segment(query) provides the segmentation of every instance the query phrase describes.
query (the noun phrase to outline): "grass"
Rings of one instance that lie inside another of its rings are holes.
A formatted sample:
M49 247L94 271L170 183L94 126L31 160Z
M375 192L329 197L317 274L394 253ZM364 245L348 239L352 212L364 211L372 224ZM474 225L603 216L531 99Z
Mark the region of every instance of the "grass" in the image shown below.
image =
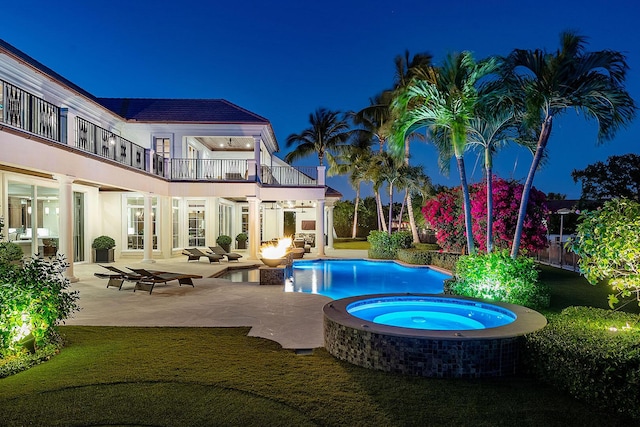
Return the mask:
M241 425L246 426L271 425L382 426L449 425L497 426L632 425L631 421L598 411L533 379L523 376L482 380L444 380L409 377L368 370L336 360L322 349L316 349L312 355L298 356L271 341L247 336L248 328L131 328L66 326L60 328L68 343L61 353L47 362L19 374L0 380L0 426L27 425ZM559 311L576 299L590 305L606 305L607 288L590 286L574 273L543 267L542 275L552 286L553 311Z
M365 239L334 239L334 249L346 249L365 250L369 250L369 242Z

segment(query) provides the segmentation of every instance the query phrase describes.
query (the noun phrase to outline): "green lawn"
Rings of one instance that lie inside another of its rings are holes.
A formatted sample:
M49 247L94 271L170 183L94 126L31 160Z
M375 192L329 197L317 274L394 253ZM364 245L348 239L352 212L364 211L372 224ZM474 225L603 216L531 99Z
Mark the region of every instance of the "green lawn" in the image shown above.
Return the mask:
M630 421L600 412L530 378L522 377L482 380L443 380L408 377L368 370L336 360L322 349L316 349L312 355L296 355L267 340L247 336L247 328L156 328L60 327L68 343L61 353L47 362L19 374L0 380L0 425L160 425L199 426L210 425L277 426L281 425L376 426L412 425L535 426L596 426L633 425ZM545 267L542 276L552 285L554 310L559 310L573 299L593 305L606 305L606 289L588 285L575 274Z

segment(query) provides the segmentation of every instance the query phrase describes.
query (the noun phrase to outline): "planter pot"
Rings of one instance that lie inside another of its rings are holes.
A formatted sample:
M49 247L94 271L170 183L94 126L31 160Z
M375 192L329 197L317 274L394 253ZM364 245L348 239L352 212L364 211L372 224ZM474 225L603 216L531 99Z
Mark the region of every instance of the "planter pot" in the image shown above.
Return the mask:
M226 252L230 252L230 244L219 244Z
M114 248L110 248L112 249L93 249L94 259L94 263L109 263L114 262Z
M246 249L246 240L239 241L238 239L237 244L237 246L236 244L237 249Z

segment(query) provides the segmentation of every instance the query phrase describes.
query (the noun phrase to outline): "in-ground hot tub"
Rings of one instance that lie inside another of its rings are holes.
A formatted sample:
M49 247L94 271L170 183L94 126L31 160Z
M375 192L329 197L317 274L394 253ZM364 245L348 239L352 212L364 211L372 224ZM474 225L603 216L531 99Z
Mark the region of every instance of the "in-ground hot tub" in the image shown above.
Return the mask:
M510 304L488 302L463 297L423 294L381 294L347 298L334 301L324 306L324 334L325 346L329 353L338 358L360 366L386 371L430 377L491 377L515 374L523 335L546 326L546 319L534 310Z

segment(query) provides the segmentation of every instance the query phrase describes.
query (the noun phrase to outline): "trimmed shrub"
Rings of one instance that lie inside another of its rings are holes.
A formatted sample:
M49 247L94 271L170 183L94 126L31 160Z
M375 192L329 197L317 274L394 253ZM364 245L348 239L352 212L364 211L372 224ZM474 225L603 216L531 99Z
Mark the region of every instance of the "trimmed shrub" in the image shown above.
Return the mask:
M536 309L549 307L550 295L548 287L538 281L538 270L534 260L524 256L518 256L515 260L511 258L508 249L487 254L479 254L460 257L456 265L455 282L451 284L451 290L454 294L521 305Z
M454 274L456 270L456 266L458 261L462 255L458 253L438 252L432 252L431 259L431 265L450 271Z
M69 292L69 280L62 275L68 265L63 255L48 261L35 257L29 258L22 268L5 264L0 266L0 285L2 289L0 293L0 357L7 357L22 352L21 340L33 336L35 348L49 344L57 340L57 334L53 327L68 318L71 314L79 309L77 302L79 295L78 291Z
M407 249L398 249L397 254L397 259L409 264L422 265L430 265L444 269L453 272L455 271L455 266L461 255L456 253L449 253L437 251L428 251L412 248Z
M388 233L381 231L371 231L367 239L370 244L370 247L368 253L368 257L374 259L396 259L398 249L404 249L412 247L413 242L411 232L396 232L389 235Z
M567 392L579 399L599 408L627 415L640 420L640 345L640 317L636 315L588 307L568 307L558 314L548 316L549 323L545 328L526 336L525 366L539 379Z
M103 235L94 239L92 243L92 248L99 250L107 250L111 249L115 247L115 240L109 236Z
M408 249L398 249L397 254L397 259L401 261L409 264L422 265L431 265L432 251L427 251L414 248L410 248Z

